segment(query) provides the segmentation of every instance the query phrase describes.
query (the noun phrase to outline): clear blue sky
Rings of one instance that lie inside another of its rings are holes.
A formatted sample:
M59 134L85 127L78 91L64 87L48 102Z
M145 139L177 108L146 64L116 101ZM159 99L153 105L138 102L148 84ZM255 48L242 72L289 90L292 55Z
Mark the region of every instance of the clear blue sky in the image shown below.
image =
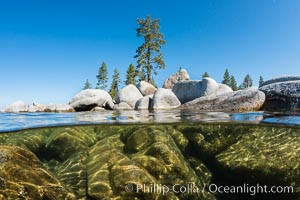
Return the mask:
M96 0L92 1L86 0L65 1L45 0L46 1L0 0L0 67L1 71L0 86L0 108L16 100L21 99L30 104L34 100L43 103L51 103L68 102L72 96L81 90L87 77L95 87L96 81L95 77L102 60L106 62L109 68L109 76L111 76L114 68L118 68L124 81L125 71L130 63L136 64L134 57L136 49L143 41L136 37L136 19L145 17L148 13L154 18L161 18L161 29L168 44L162 49L167 67L155 77L156 83L160 86L167 77L177 71L180 66L188 70L192 79L199 79L206 70L216 81L221 81L226 67L234 75L239 83L243 80L244 76L249 73L257 86L259 74L263 76L265 80L275 76L284 75L300 75L300 1L296 0L200 0L189 1L153 0Z

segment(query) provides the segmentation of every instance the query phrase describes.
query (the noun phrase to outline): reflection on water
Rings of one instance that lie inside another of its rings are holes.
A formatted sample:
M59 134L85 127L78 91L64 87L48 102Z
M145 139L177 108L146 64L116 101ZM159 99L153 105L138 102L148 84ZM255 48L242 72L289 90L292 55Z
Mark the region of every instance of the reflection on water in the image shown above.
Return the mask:
M54 126L69 125L92 124L98 124L129 123L164 123L187 122L234 122L238 123L242 122L253 123L274 123L296 125L300 125L300 116L296 116L274 115L270 114L266 115L262 112L235 113L213 112L190 112L177 110L155 111L135 111L113 111L91 112L67 113L0 113L0 132L17 130L36 127L43 127Z

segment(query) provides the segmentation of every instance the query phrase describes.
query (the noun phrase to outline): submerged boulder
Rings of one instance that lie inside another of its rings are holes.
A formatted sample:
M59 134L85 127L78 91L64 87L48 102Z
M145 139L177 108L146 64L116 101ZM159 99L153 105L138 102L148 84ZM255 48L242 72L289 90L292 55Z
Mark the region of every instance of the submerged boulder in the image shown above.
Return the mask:
M178 108L181 104L177 97L176 96L171 90L162 88L160 88L154 93L153 98L152 102L151 100L150 109L152 110L167 109L171 109Z
M137 101L143 97L143 96L136 86L132 84L129 84L120 90L116 95L115 100L117 104L123 102L127 103L130 107L134 108Z
M0 146L0 199L47 199L51 200L62 199L76 199L74 194L68 189L63 186L58 179L45 169L43 165L34 154L27 150L19 147L13 146Z
M180 69L177 73L172 75L166 80L165 81L162 87L166 89L172 89L175 84L180 81L189 80L190 80L190 77L188 73L185 69Z
M265 100L265 94L259 90L252 89L240 90L239 91L220 94L201 97L194 100L186 103L180 107L185 110L210 111L224 111L235 112L254 111L258 111L262 106Z
M28 105L22 101L19 100L15 102L5 108L5 112L13 113L18 112L28 112Z
M266 96L266 100L264 105L262 109L265 110L275 111L278 110L295 111L299 111L300 109L300 77L296 76L292 77L281 77L267 81L258 89L264 92Z
M74 96L70 102L70 105L77 111L89 111L98 106L100 107L104 107L110 109L114 108L113 107L113 104L112 99L108 92L104 91L106 90L94 89L85 89L87 90L83 90Z
M137 87L143 96L151 95L155 93L154 92L158 89L156 87L149 83L145 81L140 81L137 86Z

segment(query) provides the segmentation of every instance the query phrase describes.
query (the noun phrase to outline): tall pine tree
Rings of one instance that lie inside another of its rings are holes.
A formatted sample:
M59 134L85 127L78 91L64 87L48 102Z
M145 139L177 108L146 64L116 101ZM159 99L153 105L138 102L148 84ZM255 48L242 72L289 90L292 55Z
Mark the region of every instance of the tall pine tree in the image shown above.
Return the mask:
M137 69L139 73L140 80L145 80L150 83L155 84L153 79L152 74L157 75L157 69L165 69L165 64L163 60L163 55L161 51L161 46L167 43L165 42L163 34L160 32L159 19L152 19L150 15L146 15L148 16L144 19L138 19L137 22L139 27L137 29L137 36L143 38L144 40L143 44L136 50L136 55L133 57L137 58Z
M247 74L244 79L244 80L242 84L243 89L250 87L252 87L253 83L253 81L249 74Z
M232 74L230 81L230 86L234 92L235 91L238 90L237 82L236 81L234 76Z
M108 78L107 66L105 62L102 62L102 64L98 71L98 75L96 77L98 81L97 80L97 84L96 89L101 89L106 90Z
M131 84L136 85L136 80L137 72L133 64L130 64L126 72L126 79L125 84L127 85Z
M86 79L86 81L84 85L83 90L87 89L91 89L92 87L88 79Z
M264 82L264 80L262 76L260 76L259 79L259 87L261 87Z
M223 78L223 79L222 83L227 85L230 86L230 80L231 82L230 78L231 79L228 69L226 68Z
M209 77L210 77L208 73L209 72L205 72L202 76L202 78Z
M114 71L114 73L112 77L112 81L111 86L109 91L109 95L110 94L112 98L114 98L116 94L119 90L119 84L121 83L121 79L119 71L115 68Z

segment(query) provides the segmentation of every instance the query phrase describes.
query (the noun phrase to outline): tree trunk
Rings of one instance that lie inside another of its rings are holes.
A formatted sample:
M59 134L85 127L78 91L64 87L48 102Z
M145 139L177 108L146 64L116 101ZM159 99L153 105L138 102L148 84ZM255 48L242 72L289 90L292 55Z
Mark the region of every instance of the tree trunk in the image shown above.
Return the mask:
M148 47L147 56L147 80L150 84L152 81L151 75L151 71L150 56L151 56L150 53L150 47Z

